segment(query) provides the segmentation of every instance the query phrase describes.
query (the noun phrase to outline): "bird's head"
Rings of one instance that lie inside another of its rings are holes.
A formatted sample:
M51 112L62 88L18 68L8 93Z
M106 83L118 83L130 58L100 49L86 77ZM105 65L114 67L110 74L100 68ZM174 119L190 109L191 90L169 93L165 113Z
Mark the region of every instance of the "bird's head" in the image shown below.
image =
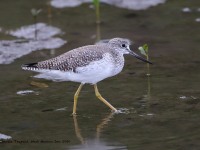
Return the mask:
M135 57L140 60L150 64L152 64L152 63L145 59L140 56L134 52L130 50L131 41L127 39L121 38L115 38L111 39L108 43L112 45L110 46L113 46L115 49L116 50L121 53L124 54L129 54Z

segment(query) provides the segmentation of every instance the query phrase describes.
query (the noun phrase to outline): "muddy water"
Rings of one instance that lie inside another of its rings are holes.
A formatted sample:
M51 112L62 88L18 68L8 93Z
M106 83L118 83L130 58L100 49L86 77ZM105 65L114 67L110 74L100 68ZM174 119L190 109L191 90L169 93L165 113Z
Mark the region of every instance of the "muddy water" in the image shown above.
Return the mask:
M101 9L102 24L97 28L95 22L94 10L90 9L88 3L75 8L56 9L48 6L47 2L39 1L29 2L24 0L17 2L7 0L0 2L1 13L0 22L0 26L3 30L0 33L1 40L15 40L19 38L8 35L6 31L15 30L23 26L34 24L30 12L30 8L40 8L43 10L38 17L38 21L59 28L63 33L54 36L67 41L64 45L59 48L35 51L20 58L15 59L11 64L0 64L0 72L1 76L0 83L0 120L1 124L0 129L0 136L5 138L5 135L12 138L0 144L1 148L6 149L125 149L179 149L199 149L200 129L200 83L200 56L199 46L200 38L200 23L194 20L200 17L200 12L196 10L200 7L200 3L194 0L188 1L168 1L164 4L142 11L136 11L117 8L113 6L102 4ZM22 71L20 67L22 63L33 62L43 60L56 56L69 50L80 46L95 43L97 36L94 35L99 31L101 39L108 39L114 37L125 37L135 42L132 47L138 54L137 47L145 43L150 46L150 59L155 64L150 67L151 76L147 79L146 75L146 65L130 56L126 56L126 64L122 73L115 77L107 79L99 83L99 90L104 97L112 104L122 112L118 114L112 114L107 107L103 104L95 97L92 85L85 85L78 101L78 113L77 117L72 117L73 95L78 87L78 83L66 82L59 83L45 80L32 78L36 73ZM192 12L182 12L183 7L189 7ZM48 12L51 12L52 17L48 18Z

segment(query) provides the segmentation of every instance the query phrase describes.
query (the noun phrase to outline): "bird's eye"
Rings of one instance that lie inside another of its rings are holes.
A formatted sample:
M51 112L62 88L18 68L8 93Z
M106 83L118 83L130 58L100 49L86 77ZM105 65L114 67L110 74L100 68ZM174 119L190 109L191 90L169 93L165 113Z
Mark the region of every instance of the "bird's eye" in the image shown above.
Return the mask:
M126 45L124 44L122 44L122 47L126 47Z

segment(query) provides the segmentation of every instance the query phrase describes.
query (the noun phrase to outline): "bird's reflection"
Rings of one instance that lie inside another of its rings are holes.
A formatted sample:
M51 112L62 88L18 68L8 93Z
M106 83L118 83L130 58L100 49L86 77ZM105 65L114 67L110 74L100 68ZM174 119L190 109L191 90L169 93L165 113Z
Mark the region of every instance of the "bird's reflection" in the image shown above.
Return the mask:
M97 125L96 130L96 139L99 139L100 137L100 135L102 131L105 126L106 125L110 122L114 115L114 113L112 113L108 114L104 119L102 119L101 123ZM73 115L74 125L75 132L76 136L82 144L86 143L86 141L84 141L84 137L83 139L81 132L79 131L81 131L78 124L77 117L76 115Z
M101 123L97 125L96 132L96 138L99 139L100 138L100 134L105 126L106 125L110 122L113 117L114 113L111 113L108 115L103 119L102 119Z
M73 116L74 123L74 127L76 136L81 143L80 145L76 145L71 147L71 149L82 150L93 150L112 149L127 149L126 146L121 146L115 142L109 143L105 141L101 140L100 136L101 136L102 131L108 124L110 122L114 115L114 113L109 113L111 114L106 115L106 117L102 119L102 121L97 125L96 130L95 137L94 139L90 139L84 138L83 137L81 133L81 129L79 128L77 116Z
M75 115L73 115L74 125L75 132L76 136L80 141L83 145L84 144L84 140L82 136L78 125L77 116Z

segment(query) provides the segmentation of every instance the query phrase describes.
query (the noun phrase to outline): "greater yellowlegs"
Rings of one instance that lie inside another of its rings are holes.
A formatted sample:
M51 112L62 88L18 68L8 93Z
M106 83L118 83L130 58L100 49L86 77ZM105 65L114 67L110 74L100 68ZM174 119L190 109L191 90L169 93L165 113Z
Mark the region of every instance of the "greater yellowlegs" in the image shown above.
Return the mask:
M94 85L95 95L111 109L116 112L117 110L108 102L102 97L98 90L97 85L98 82L104 79L115 75L121 72L123 68L124 64L124 54L129 54L147 63L151 63L130 50L129 45L130 47L130 41L126 39L120 38L113 38L107 43L92 45L85 46L74 49L54 58L47 60L39 62L22 65L22 69L40 72L45 74L52 75L52 79L57 78L68 81L80 82L81 83L79 87L75 93L74 98L73 115L77 114L76 113L77 102L79 94L84 84L88 83Z

